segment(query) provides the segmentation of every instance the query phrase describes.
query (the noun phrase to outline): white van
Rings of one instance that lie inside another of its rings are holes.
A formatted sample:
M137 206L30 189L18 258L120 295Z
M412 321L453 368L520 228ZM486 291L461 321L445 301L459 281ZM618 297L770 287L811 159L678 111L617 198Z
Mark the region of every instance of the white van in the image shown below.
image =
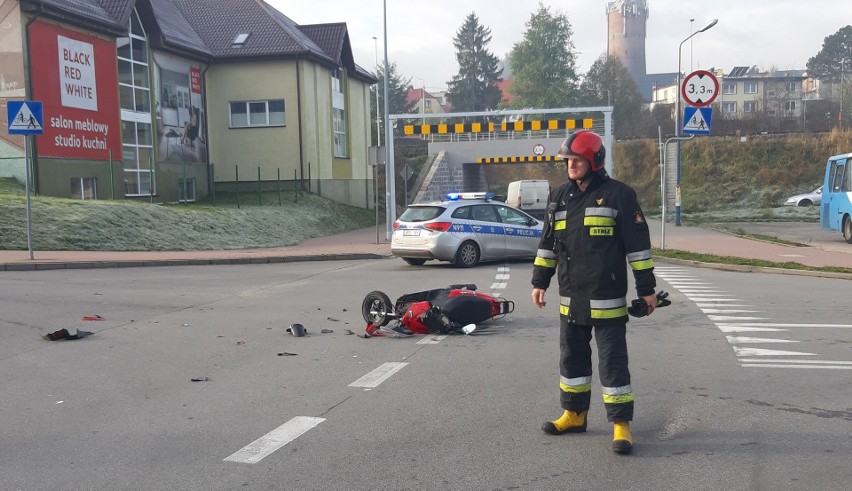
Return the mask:
M538 218L543 218L546 209L548 196L550 191L550 186L548 180L521 180L509 182L507 193L507 204L524 211Z

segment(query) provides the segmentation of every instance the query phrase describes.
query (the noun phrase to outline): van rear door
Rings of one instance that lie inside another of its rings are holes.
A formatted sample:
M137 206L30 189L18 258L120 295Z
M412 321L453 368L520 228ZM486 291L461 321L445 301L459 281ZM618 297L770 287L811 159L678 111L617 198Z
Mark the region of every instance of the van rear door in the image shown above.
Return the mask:
M820 217L820 225L822 229L833 231L839 231L842 225L841 220L844 212L843 207L848 200L845 194L846 188L844 184L847 172L847 158L836 158L829 161L826 171L826 177L823 192Z

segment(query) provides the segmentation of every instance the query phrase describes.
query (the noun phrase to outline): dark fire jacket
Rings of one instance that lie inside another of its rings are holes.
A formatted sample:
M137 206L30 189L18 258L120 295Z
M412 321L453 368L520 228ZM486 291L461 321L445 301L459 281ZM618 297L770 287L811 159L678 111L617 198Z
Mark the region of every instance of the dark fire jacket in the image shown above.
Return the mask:
M572 179L552 190L549 196L546 219L534 266L532 284L536 288L548 289L553 273L558 273L560 300L560 313L569 317L572 322L584 325L626 322L628 316L626 295L628 286L627 271L628 263L633 272L638 296L654 294L656 285L648 226L633 189L621 182L610 178L604 173L597 173L583 193Z

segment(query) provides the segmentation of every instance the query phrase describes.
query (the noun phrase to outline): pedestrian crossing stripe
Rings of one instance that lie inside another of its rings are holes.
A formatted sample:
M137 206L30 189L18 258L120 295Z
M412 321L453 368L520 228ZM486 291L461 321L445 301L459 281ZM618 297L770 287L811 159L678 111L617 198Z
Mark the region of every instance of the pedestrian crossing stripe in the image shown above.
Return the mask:
M43 131L43 128L38 119L29 108L26 102L23 102L18 112L12 119L9 125L9 130L26 131Z

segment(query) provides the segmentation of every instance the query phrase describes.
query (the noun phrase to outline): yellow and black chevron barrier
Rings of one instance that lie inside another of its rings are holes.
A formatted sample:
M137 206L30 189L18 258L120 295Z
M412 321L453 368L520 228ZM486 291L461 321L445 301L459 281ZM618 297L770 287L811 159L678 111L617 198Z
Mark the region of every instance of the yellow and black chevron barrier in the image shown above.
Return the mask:
M557 161L556 157L551 155L545 156L526 156L504 157L483 157L477 158L476 164L489 164L512 163L527 163L550 162Z
M404 125L404 135L452 134L461 133L469 133L523 131L536 131L570 129L578 129L578 121L582 129L589 129L593 127L593 119L589 118L578 120L573 119L561 120L535 121L522 121L495 123L468 123L420 125Z

